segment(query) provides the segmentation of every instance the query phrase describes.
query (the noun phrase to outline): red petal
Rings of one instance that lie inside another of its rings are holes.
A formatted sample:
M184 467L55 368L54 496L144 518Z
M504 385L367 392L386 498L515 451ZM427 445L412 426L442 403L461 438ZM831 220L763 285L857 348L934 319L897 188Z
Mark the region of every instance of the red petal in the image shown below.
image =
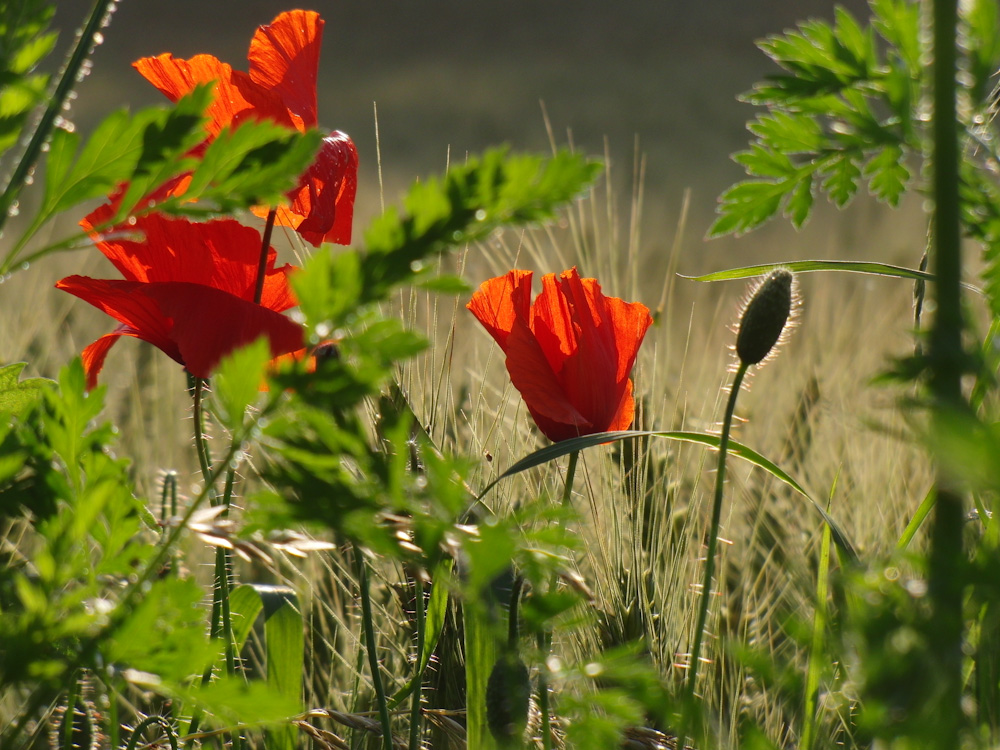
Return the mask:
M70 276L59 281L55 286L72 294L96 307L117 320L131 331L129 334L151 343L176 361L183 363L180 351L171 337L172 322L162 313L158 302L145 294L150 285L132 281L95 279L79 276ZM103 356L98 363L97 356L101 349L96 349L92 355L96 366L103 363Z
M213 99L205 113L209 118L206 128L213 139L225 127L236 124L249 117L270 120L292 127L296 126L280 98L253 82L248 74L233 70L231 66L210 55L197 55L187 60L175 58L168 52L155 57L143 58L133 63L133 67L171 100L176 101L200 84L216 81Z
M467 307L506 353L507 339L518 320L526 323L530 320L532 271L512 270L506 274L483 282L480 287L472 296Z
M174 322L171 336L182 356L182 360L189 372L197 377L208 378L223 357L239 347L246 345L263 336L268 337L273 358L303 348L303 328L281 314L213 288L184 283L147 284L146 294L158 301L161 311Z
M93 390L97 385L97 377L102 369L108 352L113 344L117 342L118 338L123 335L135 336L135 332L127 326L121 325L114 332L104 335L85 348L81 354L86 376L86 389Z
M569 399L594 426L595 431L607 431L617 421L631 423L632 413L622 413L626 392L629 387L628 375L633 365L639 346L651 320L645 307L636 303L629 305L614 298L605 298L596 279L581 279L575 268L561 274L560 287L571 309L574 328L577 334L575 351L565 359L563 368L559 375Z
M344 245L350 244L352 233L354 203L357 189L358 154L353 142L346 134L336 131L324 139L315 161L300 178L298 187L287 194L291 202L289 206L278 208L277 224L294 227L304 240L315 246L328 242Z
M250 78L257 84L278 94L299 130L315 127L317 123L317 75L324 22L316 12L295 10L282 13L270 24L259 27L251 42L248 58L250 65Z
M214 287L249 301L253 298L262 239L259 232L236 221L225 219L199 223L181 219L171 219L155 213L137 219L132 227L141 237L136 239L124 234L107 236L97 242L98 247L127 280L142 282L189 282ZM296 304L287 281L290 265L275 270L276 252L270 248L268 256L263 305L280 312ZM88 230L95 211L83 224Z

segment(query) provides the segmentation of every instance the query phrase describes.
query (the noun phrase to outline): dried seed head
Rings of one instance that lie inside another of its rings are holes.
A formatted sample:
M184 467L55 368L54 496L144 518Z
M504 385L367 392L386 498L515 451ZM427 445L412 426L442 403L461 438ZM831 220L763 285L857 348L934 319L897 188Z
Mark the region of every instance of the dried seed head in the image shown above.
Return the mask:
M489 730L495 739L504 747L514 744L518 746L527 723L530 697L530 686L528 670L525 664L514 653L507 653L500 656L493 668L488 680L486 695L486 713Z
M756 365L766 359L781 339L797 302L793 274L787 270L779 268L771 272L754 290L744 308L740 321L736 345L737 356L744 365Z

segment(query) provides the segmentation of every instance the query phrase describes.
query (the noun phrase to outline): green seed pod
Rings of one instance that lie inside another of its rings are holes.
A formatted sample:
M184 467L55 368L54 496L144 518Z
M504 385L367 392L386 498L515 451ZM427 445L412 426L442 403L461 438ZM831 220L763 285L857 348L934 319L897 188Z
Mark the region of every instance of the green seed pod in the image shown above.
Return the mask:
M781 338L794 307L795 293L793 286L794 279L792 273L785 269L778 269L773 271L756 287L745 306L740 321L736 345L737 356L744 365L755 365L767 358Z
M492 735L502 747L518 746L527 723L530 697L530 685L528 669L518 656L512 652L501 656L494 665L488 680L486 695L486 712L488 726Z

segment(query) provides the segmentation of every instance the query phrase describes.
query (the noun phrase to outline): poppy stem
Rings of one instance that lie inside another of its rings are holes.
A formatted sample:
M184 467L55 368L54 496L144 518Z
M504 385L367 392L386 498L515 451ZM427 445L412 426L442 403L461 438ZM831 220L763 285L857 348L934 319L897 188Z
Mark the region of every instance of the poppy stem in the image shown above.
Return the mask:
M544 750L551 750L553 746L552 737L551 720L549 706L549 690L546 672L547 666L543 665L539 672L538 684L539 698L539 709L541 716L541 727L543 746ZM574 451L569 454L561 503L563 509L571 507L573 485L580 452ZM542 628L537 635L538 645L543 657L547 657L551 643L550 634ZM554 590L558 583L558 574L554 573L551 580L549 590ZM516 618L516 612L512 612L511 616Z
M216 547L215 575L210 626L211 638L223 638L225 645L226 672L232 676L236 671L233 626L230 599L232 561L228 549ZM227 473L225 494L220 502L215 489L215 476L212 471L210 454L204 428L204 392L208 380L191 376L193 389L195 436L196 450L211 504L215 506L224 503L228 507L231 497L234 473L231 460ZM203 675L201 683L206 684L211 680L213 668L210 664ZM237 733L233 733L234 747L242 747L242 737ZM230 450L231 456L236 450Z
M567 465L565 481L562 497L562 506L567 507L571 504L573 484L579 456L579 451L574 451L569 454L569 460Z
M276 208L272 208L268 213L262 238L262 244L257 273L254 295L254 304L260 304L262 299L264 283L267 269L267 262L271 239L276 218Z
M750 364L741 361L736 372L732 383L724 417L720 439L713 509L707 544L707 549L698 615L693 644L683 707L683 719L681 735L678 739L677 747L683 748L691 723L698 671L715 570L715 559L717 552L728 448L735 405L743 379Z

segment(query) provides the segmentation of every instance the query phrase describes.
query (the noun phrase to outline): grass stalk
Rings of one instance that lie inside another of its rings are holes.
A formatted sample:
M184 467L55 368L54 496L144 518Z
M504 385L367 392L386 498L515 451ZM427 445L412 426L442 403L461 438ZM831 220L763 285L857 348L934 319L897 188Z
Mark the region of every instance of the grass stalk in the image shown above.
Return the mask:
M816 601L805 690L805 704L803 726L800 745L801 750L812 750L818 737L818 699L820 678L823 666L827 661L823 646L825 632L829 614L829 575L831 555L831 541L832 533L829 525L824 524L823 527L816 588Z
M360 594L362 609L362 618L366 649L370 668L373 686L376 696L379 718L382 730L382 744L384 750L393 750L392 731L387 699L381 677L380 666L376 648L376 639L367 565L360 547L355 545L354 552L356 571Z

